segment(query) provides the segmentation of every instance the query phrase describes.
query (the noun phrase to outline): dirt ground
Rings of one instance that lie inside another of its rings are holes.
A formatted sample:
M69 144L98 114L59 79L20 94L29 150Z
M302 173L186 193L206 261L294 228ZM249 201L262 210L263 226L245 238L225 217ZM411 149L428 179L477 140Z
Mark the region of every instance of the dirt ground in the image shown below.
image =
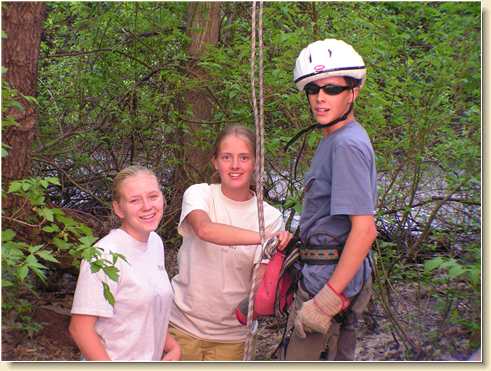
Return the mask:
M406 335L420 345L420 354L408 352L399 334L395 332L393 324L389 320L377 297L372 298L368 312L359 322L359 327L356 357L356 361L405 361L409 360L428 361L464 361L469 359L475 350L470 344L471 336L465 328L453 325L445 325L434 311L435 305L428 302L426 307L422 310L415 287L408 285L398 287L398 305L391 309L399 316L398 323L404 327ZM8 318L2 316L2 361L80 361L80 353L67 332L75 284L77 276L66 274L54 279L55 285L48 291L42 292L38 298L29 298L34 310L32 317L34 321L42 325L42 329L36 334L30 337L19 331L13 331L7 326ZM280 341L283 327L274 318L261 320L257 336L256 361L276 360L272 355ZM170 250L166 257L166 268L171 278L175 273L175 264L176 256ZM465 307L465 303L459 303L460 306Z
M34 320L43 326L39 333L30 338L19 332L13 332L2 328L2 361L76 361L80 359L80 353L67 332L72 294L46 293L38 301L33 316ZM358 345L356 356L356 361L403 361L408 359L404 347L395 335L388 321L377 304L371 303L371 316L365 316L360 323ZM448 331L448 339L442 338L437 347L431 344L423 345L423 353L420 360L431 361L460 361L467 360L471 355L464 331L453 328ZM276 360L271 356L282 336L282 328L275 319L261 320L257 338L257 353L256 360L261 361ZM454 349L451 354L447 349ZM455 340L460 337L460 341Z

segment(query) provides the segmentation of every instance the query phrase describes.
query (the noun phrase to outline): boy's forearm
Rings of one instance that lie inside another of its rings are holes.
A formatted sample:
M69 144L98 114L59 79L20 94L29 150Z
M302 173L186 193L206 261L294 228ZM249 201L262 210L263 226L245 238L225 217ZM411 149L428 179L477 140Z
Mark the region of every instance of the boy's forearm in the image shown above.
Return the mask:
M376 228L372 217L359 217L352 225L352 228L344 246L340 259L334 272L328 282L335 291L341 294L354 277L361 266L371 247L376 237Z

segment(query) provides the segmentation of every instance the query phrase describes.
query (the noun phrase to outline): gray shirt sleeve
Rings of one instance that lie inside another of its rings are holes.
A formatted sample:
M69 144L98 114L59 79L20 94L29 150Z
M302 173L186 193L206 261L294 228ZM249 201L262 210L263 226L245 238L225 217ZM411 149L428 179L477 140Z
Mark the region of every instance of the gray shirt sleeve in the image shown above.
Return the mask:
M358 146L344 143L335 148L333 156L331 205L330 215L373 215L375 211L375 202L372 191L373 187L371 183L371 164L373 161L369 152L364 151Z

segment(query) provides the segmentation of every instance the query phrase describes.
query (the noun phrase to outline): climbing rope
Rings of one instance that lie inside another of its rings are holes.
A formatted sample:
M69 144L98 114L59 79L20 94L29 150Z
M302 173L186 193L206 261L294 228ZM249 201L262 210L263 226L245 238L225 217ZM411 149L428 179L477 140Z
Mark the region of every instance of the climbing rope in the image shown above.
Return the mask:
M256 37L256 2L254 0L252 4L251 27L251 57L250 61L251 69L251 80L253 108L256 132L256 189L258 216L259 231L261 242L261 258L263 255L263 249L265 245L264 211L263 206L263 184L264 162L264 113L263 109L264 105L263 90L263 53L262 26L263 2L259 1L258 27L257 25L258 33ZM254 306L254 301L258 285L259 284L257 274L260 262L254 264L252 279L252 283L249 297L247 319L247 326L249 330L249 334L245 344L244 357L244 362L253 359L254 339L257 329L257 320L253 320ZM258 38L259 60L259 110L256 94L255 75L256 77L256 38Z

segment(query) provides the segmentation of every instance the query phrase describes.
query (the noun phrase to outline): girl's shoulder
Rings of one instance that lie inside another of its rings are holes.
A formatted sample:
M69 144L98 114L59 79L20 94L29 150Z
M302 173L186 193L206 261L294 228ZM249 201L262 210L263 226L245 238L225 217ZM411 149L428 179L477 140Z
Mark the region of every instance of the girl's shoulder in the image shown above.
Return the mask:
M213 193L213 184L201 183L197 184L194 184L188 187L184 193L183 197L183 201L192 203L197 202L202 202L202 200L208 200L212 197Z
M263 207L265 215L265 216L269 216L271 218L275 218L282 217L282 215L281 211L277 208L269 204L268 202L264 201L263 202Z
M103 253L107 254L113 252L122 253L126 253L128 250L131 251L135 248L139 248L140 249L144 247L146 243L144 242L137 241L121 228L114 228L106 235L93 245L101 249ZM152 244L162 244L162 241L159 235L155 231L150 233L149 241L152 241Z
M110 232L96 242L93 244L106 252L107 252L113 248L114 247L118 245L121 239L121 236L119 232L119 229L112 229Z
M185 194L194 193L201 193L205 192L206 193L210 193L212 188L214 185L213 184L203 183L198 183L190 186L186 189Z
M162 248L164 247L163 241L161 237L157 232L153 231L150 234L148 244L151 246Z

